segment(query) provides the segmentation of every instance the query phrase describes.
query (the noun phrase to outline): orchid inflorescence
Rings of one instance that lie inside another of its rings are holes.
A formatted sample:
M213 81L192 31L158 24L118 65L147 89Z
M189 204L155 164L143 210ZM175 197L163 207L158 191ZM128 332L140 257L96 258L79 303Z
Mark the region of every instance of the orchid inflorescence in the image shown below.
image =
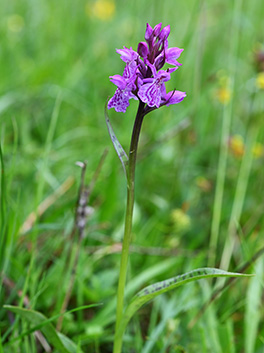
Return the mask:
M178 103L182 101L187 93L175 90L167 93L164 82L170 81L170 74L176 70L181 65L177 60L183 50L176 47L168 48L168 37L170 33L170 25L167 26L162 29L162 23L158 23L153 29L148 23L146 28L145 37L146 42L140 42L136 53L132 48L117 49L116 51L121 55L121 58L126 64L123 75L116 75L110 76L110 79L117 87L115 94L108 102L108 109L113 108L118 112L126 112L129 102L131 98L138 100L146 104L145 108L145 114L164 105L169 105ZM174 66L165 70L161 70L165 63Z

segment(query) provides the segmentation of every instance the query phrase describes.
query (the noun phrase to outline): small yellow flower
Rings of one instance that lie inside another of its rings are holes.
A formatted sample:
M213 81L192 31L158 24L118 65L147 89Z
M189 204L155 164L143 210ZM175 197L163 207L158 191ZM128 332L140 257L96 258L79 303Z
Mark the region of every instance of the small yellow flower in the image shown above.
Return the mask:
M216 93L216 96L219 102L224 105L228 103L229 103L229 102L231 98L231 90L229 88L225 87L223 88L219 88Z
M191 225L191 220L189 216L181 209L177 209L179 208L175 209L171 212L171 218L173 225L175 231L178 232L183 233L189 230Z
M234 156L239 157L243 156L243 155L245 151L245 146L243 137L240 135L235 135L230 138L229 143L230 149Z
M219 70L216 74L216 75L218 82L218 89L217 89L215 94L216 98L220 103L224 105L228 103L230 103L229 102L231 98L231 92L232 94L230 87L230 79L224 70Z
M93 17L95 17L103 21L105 21L109 20L114 16L115 10L115 5L114 1L110 0L96 0L91 6L90 2L88 3L87 4L85 10L87 15Z
M264 156L264 148L263 144L259 143L255 143L255 144L252 149L252 153L255 158L260 158Z
M260 72L257 76L256 80L256 84L257 88L262 89L264 89L264 72Z
M210 181L204 177L202 176L198 176L196 179L196 184L201 190L205 192L209 192L212 188L212 185Z
M24 21L23 17L17 14L12 14L14 15L10 15L7 19L7 27L9 31L16 33L20 32L23 28L25 24Z

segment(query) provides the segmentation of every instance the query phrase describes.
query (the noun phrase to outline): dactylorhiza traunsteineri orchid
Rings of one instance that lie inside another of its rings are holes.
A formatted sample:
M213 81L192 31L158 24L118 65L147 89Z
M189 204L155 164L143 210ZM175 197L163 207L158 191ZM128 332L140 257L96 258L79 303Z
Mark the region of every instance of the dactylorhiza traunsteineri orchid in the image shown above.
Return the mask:
M166 88L164 82L170 81L171 73L178 69L181 65L177 60L183 50L176 47L168 48L168 37L170 33L170 25L167 26L162 29L162 23L158 23L153 29L148 23L146 28L145 37L146 42L139 42L137 52L130 48L119 49L115 50L121 55L121 58L126 64L123 75L118 75L110 76L110 79L117 87L115 94L108 102L108 109L113 108L118 112L126 112L129 102L131 98L141 101L146 104L144 110L144 115L153 110L165 105L169 105L179 103L186 97L186 93L181 91L176 90L166 93ZM173 66L164 70L162 69L165 64Z

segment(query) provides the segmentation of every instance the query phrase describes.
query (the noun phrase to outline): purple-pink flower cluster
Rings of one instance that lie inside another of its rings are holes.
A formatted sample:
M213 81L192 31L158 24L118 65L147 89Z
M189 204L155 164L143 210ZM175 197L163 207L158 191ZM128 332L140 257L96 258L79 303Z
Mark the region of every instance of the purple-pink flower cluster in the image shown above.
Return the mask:
M145 42L140 42L136 53L132 48L117 49L116 51L121 55L121 59L126 63L125 68L122 76L117 74L109 78L117 87L115 94L108 102L108 109L113 108L118 112L126 112L129 102L131 98L141 101L147 105L146 110L150 111L165 105L169 105L178 103L182 101L187 93L176 90L166 93L165 82L170 80L170 75L181 65L177 60L183 50L176 47L168 48L168 37L170 33L170 25L163 28L161 23L152 28L148 23L145 34ZM166 63L175 67L161 70Z

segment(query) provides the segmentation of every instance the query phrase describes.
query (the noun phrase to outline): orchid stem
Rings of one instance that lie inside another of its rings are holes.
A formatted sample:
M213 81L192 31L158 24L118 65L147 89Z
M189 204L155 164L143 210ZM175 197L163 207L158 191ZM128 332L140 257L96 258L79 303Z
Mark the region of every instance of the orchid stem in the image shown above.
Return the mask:
M114 347L114 353L120 353L122 346L122 337L118 336L117 333L119 328L123 313L124 303L124 296L127 273L128 262L129 256L129 248L131 241L132 220L133 216L134 200L134 191L135 173L137 152L139 137L143 120L145 114L144 111L145 103L140 101L134 125L131 140L128 162L127 169L127 202L125 220L124 236L123 240L121 258L119 279L118 286L117 297L116 320L115 330Z

